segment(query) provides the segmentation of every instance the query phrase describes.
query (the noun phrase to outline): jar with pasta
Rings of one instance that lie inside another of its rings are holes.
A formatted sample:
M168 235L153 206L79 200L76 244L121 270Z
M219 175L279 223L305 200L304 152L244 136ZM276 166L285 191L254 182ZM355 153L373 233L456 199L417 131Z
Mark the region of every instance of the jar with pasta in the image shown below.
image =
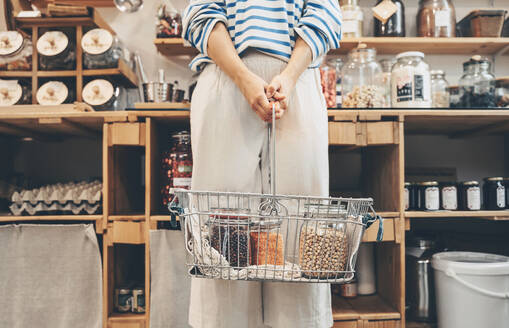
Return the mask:
M348 62L342 67L342 108L381 108L385 107L384 88L382 80L382 70L380 65L376 60L376 50L371 48L366 48L366 44L362 44L357 48L352 50L348 56Z
M32 58L33 48L31 40L27 38L24 38L22 34L16 31L4 31L0 33L0 70L17 71L28 71L32 70Z
M454 5L453 5L451 0L419 0L419 8L417 16L417 24L418 36L423 37L456 37L456 18Z
M340 0L340 3L343 17L342 26L342 36L345 38L358 38L363 36L363 13L361 8L358 4L358 0Z
M450 105L450 98L449 87L448 83L445 78L445 72L442 70L431 70L431 76L432 108L448 108Z

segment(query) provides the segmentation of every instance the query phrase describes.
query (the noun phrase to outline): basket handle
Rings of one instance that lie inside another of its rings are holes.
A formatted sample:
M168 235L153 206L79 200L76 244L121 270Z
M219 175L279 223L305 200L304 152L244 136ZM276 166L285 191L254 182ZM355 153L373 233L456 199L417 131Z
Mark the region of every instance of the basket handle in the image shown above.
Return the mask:
M469 282L459 277L453 269L450 268L445 271L446 275L452 278L464 286L483 295L490 297L498 298L503 299L509 299L509 292L495 292L484 289Z
M268 124L268 147L270 160L269 173L270 187L272 195L276 196L276 150L276 130L275 123L276 125L275 112L275 101L272 104L272 122Z

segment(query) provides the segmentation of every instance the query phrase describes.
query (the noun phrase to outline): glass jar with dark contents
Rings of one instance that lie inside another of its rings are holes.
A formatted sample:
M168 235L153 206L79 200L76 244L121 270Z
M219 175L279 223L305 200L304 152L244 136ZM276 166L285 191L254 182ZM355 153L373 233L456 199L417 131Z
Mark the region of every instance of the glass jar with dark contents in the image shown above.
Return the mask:
M495 88L495 78L491 71L492 65L488 59L476 55L466 62L463 65L464 74L459 81L461 100L461 106L464 108L489 108L496 107Z
M405 9L403 3L399 0L391 0L396 5L397 9L396 11L385 23L376 17L374 19L374 35L378 37L405 37ZM387 0L378 0L377 5L381 3Z
M476 211L481 209L481 193L478 181L465 181L467 182L462 182L458 184L458 190L459 210L466 211Z
M509 194L508 190L509 186L509 178L504 178L505 193L506 197L506 208L509 208Z
M458 209L458 201L457 182L444 182L440 184L440 197L441 209L453 211Z
M123 49L118 39L109 31L105 29L96 28L88 31L83 36L81 43L83 51L83 67L86 69L113 68L119 67L118 61L124 57Z
M161 202L162 210L164 211L168 210L168 204L173 200L173 194L170 193L170 190L173 186L173 163L177 155L176 151L176 147L178 142L177 134L172 134L169 144L168 150L163 152L161 164L161 174L160 178L161 184Z
M485 209L490 210L502 210L506 208L506 191L504 183L504 178L500 177L490 177L484 179L483 193L484 197L484 205Z
M74 39L71 37L71 33L66 30L65 32L60 30L52 30L44 33L37 41L37 48L39 60L39 66L41 70L70 70L76 68L76 47Z
M97 111L107 111L105 110L113 111L124 110L127 104L127 98L125 89L122 88L105 79L95 79L86 84L82 92L82 97L85 102L93 107Z
M418 200L419 210L426 211L435 211L440 209L440 196L439 183L436 181L429 181L427 182L422 182L418 184Z

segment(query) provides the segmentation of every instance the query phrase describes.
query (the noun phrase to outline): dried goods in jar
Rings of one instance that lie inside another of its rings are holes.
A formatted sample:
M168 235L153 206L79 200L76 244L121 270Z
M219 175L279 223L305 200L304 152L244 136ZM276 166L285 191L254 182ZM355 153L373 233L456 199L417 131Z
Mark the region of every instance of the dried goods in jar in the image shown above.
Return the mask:
M417 18L417 22L418 36L423 37L456 37L456 24L455 9L451 1L452 0L420 0Z
M336 99L336 74L335 70L330 67L326 66L322 66L320 69L321 83L322 89L326 102L327 108L337 108Z
M156 32L158 38L166 38L181 37L182 33L182 19L180 14L174 11L166 9L166 5L161 5L158 9L157 13L157 17Z
M251 265L284 265L284 243L282 234L278 232L262 231L255 231L251 230L250 235Z
M364 85L360 86L354 87L353 91L346 94L343 99L342 108L380 108L385 107L385 102L383 92L379 87L375 86Z
M32 58L33 48L31 40L23 38L23 36L18 31L5 31L0 33L0 70L17 71L23 70L24 71L28 71L32 69Z
M210 239L211 246L219 252L229 263L231 267L245 267L249 265L249 238L247 225L241 224L236 224L232 218L228 219L224 218L214 222L212 224Z

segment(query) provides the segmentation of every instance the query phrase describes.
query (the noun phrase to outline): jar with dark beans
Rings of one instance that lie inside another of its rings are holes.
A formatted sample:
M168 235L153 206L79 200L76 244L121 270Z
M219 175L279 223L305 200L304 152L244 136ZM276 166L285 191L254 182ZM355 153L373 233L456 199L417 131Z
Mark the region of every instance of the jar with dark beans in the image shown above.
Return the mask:
M425 211L434 211L439 210L440 206L440 198L439 183L436 181L430 181L426 182L418 183L418 205L420 210Z
M506 197L506 208L509 208L509 194L508 190L509 186L509 178L504 178L505 195Z
M481 193L478 181L468 181L459 183L458 189L459 210L466 211L475 211L481 209Z
M95 79L86 84L82 92L82 97L85 102L93 107L97 111L103 111L107 110L112 111L124 110L127 105L126 91L122 88L105 79Z
M119 40L115 37L108 30L97 28L90 30L84 34L81 43L83 51L83 67L87 69L112 68L118 67L118 61L125 56Z
M458 210L458 199L457 184L454 182L445 182L440 184L440 198L441 208L444 210Z
M504 178L500 177L492 177L484 179L484 185L483 189L484 199L484 207L488 210L501 210L506 208L506 191L504 183Z
M410 208L410 195L411 183L407 182L405 182L404 187L404 193L405 207L405 211L409 210Z
M37 41L37 49L39 56L39 65L41 70L68 70L76 68L76 46L74 38L72 36L72 31L63 29L61 30L53 30L45 32Z
M450 98L449 99L449 104L450 108L460 108L461 106L461 97L459 89L459 86L449 86L447 90L448 90Z
M250 245L249 240L249 220L245 217L225 215L218 215L216 216L212 216L209 223L211 227L210 232L210 240L211 246L215 249L229 262L230 266L236 268L249 266Z
M476 55L463 64L464 75L459 79L460 95L460 103L463 108L489 108L496 107L495 86L495 78L491 71L491 62L487 59Z

